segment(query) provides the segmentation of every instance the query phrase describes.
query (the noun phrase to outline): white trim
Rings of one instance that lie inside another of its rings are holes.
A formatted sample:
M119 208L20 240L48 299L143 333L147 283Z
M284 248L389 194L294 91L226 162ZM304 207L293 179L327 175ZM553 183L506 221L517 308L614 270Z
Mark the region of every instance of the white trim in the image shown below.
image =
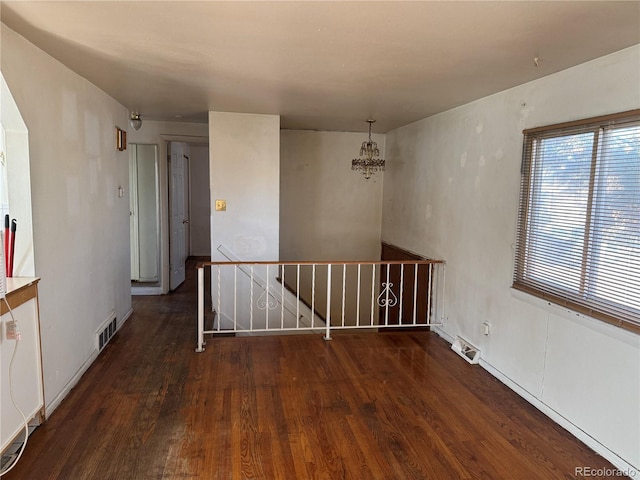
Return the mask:
M130 308L123 316L121 320L118 322L117 320L117 330L121 330L120 329L124 324L131 316L133 313L133 308Z
M640 475L640 471L603 445L599 442L559 413L544 403L521 386L513 381L500 371L490 364L481 358L479 365L528 402L589 447L594 451L612 463L618 469L632 478L636 478Z
M72 389L76 386L80 379L98 357L99 352L96 348L76 373L60 392L49 404L45 404L46 419L50 417L52 413L56 410ZM119 331L122 326L131 316L133 312L132 308L127 312L125 313L121 320L116 322L117 327L116 332Z
M448 342L448 343L453 344L455 338L451 336L446 332L442 329L442 327L435 326L430 328L433 331L442 338Z
M45 406L46 417L49 418L54 411L59 406L69 393L77 384L80 379L92 364L98 356L99 351L94 350L90 356L76 373L55 398L50 403Z
M143 287L131 286L131 295L161 295L164 293L161 286L149 287Z
M499 370L482 358L480 358L479 365L484 369L525 400L590 448L613 464L618 469L632 478L640 478L640 470L630 464L588 434L559 413L544 403L524 388L512 380ZM440 328L436 327L432 327L433 331L449 343L453 343L454 338Z

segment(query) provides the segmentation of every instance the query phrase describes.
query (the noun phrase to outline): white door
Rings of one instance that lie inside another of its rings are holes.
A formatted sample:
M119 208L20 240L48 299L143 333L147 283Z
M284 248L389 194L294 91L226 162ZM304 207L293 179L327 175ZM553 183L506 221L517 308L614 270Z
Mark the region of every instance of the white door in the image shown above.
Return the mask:
M171 210L170 215L170 289L174 290L185 281L185 264L188 254L187 248L188 244L187 240L189 217L188 219L187 184L187 144L172 141L169 145L170 157L170 165L169 188Z

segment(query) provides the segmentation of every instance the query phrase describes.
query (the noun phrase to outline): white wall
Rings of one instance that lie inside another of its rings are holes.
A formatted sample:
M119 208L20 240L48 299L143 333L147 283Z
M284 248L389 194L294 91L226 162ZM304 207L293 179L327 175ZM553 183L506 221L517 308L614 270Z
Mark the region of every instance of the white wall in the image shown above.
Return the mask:
M8 28L3 25L1 34L2 52L1 65L3 74L29 131L29 145L35 274L42 277L39 287L45 394L47 407L54 408L96 355L95 335L100 325L114 313L120 323L131 313L128 196L118 197L118 187L128 187L128 153L115 151L115 126L127 127L127 111L122 105ZM18 231L17 242L22 242Z
M383 173L376 173L368 180L360 173L351 170L351 160L358 155L362 141L366 140L366 133L320 132L316 131L282 130L281 135L280 244L280 260L379 260L382 211ZM384 135L374 135L373 140L377 142L380 149L384 152Z
M210 216L211 198L209 188L209 180L210 176L209 165L209 151L208 146L201 146L191 145L190 150L189 172L190 182L190 255L197 256L211 256L211 234Z
M167 141L175 141L200 143L208 141L208 124L179 122L166 122L145 120L143 115L143 123L141 129L136 131L129 127L127 131L127 141L131 143L152 144L158 145L160 202L161 256L161 291L166 294L169 290L169 252L168 231L169 227L168 206L168 180L167 157Z
M334 260L373 261L380 260L383 180L383 173L374 174L368 181L360 172L351 171L351 160L359 155L361 144L367 137L367 133L327 132L304 130L282 130L281 136L280 235L280 260L287 261ZM301 297L311 304L312 276L310 269L302 267L298 281L295 266L286 270L285 281L291 288L295 288L299 281ZM355 270L349 269L346 284L347 298L345 311L347 323L356 321L356 304L357 278ZM363 306L370 306L370 289L362 288L361 296L360 322L369 322L371 312ZM326 318L326 290L319 287L315 292L315 310ZM333 269L332 298L339 298L342 293L342 274L340 269ZM326 285L326 270L318 267L315 278L317 285ZM341 314L341 302L332 302L332 318L339 318ZM371 272L365 268L361 278L361 285L371 285ZM374 135L373 140L377 142L380 150L384 152L384 135ZM377 319L378 311L376 307L373 315Z
M209 140L211 196L212 253L213 259L223 259L216 250L222 244L241 259L247 261L278 261L279 249L280 121L279 116L268 115L209 112ZM227 201L226 211L215 211L214 205L215 199L223 199Z
M640 108L640 46L636 46L426 119L388 133L386 140L387 171L385 175L382 240L447 262L444 334L451 337L459 334L481 348L485 366L560 421L618 465L640 467L640 336L619 328L551 306L532 297L511 290L522 148L522 129ZM486 337L480 332L483 320L491 323L491 334Z

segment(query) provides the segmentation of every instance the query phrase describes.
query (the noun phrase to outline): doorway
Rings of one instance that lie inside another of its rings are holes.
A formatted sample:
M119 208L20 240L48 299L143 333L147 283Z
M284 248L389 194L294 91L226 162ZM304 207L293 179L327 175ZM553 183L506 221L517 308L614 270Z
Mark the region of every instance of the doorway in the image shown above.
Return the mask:
M133 294L149 294L160 293L160 224L159 179L157 151L157 144L130 144L129 153L130 228L131 276Z
M162 295L179 287L185 274L185 262L188 256L210 256L210 224L209 163L208 142L206 138L169 135L160 135L158 144L129 143L130 157L138 158L138 164L130 162L131 236L132 253L131 260L133 274L135 265L140 265L140 277L132 274L132 295ZM141 193L136 190L142 179L152 180L156 211L144 215L142 206L135 208ZM143 236L136 238L140 231L139 224L143 218L157 226L156 243L152 245L144 241ZM157 275L144 275L144 259L149 264L156 258ZM154 158L152 170L146 162L148 155Z

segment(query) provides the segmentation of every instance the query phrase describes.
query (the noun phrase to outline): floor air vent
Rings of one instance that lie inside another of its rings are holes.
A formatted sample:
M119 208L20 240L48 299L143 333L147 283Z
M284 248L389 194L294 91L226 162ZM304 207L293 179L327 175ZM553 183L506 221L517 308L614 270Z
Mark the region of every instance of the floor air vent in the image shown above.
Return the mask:
M117 319L114 315L111 319L107 320L101 329L97 332L96 337L97 345L99 352L103 349L113 336L116 332L117 326Z
M480 355L480 350L467 341L458 336L452 344L451 348L469 363L474 364L479 363Z

